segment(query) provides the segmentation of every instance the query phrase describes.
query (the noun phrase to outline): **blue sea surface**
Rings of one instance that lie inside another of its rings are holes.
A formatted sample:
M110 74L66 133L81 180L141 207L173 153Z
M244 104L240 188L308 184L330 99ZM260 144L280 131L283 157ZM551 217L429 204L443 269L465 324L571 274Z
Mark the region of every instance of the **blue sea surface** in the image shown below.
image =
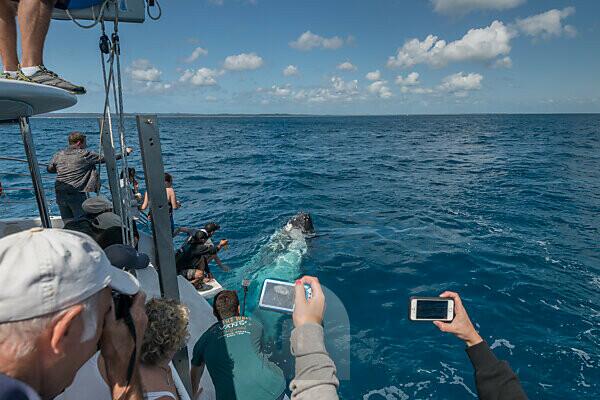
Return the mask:
M472 371L462 343L429 323L412 323L407 320L408 297L416 295L434 296L447 289L459 292L474 323L499 357L510 362L531 399L592 399L600 396L600 115L475 115L471 116L160 118L159 122L166 171L173 173L175 190L184 207L174 213L177 225L198 226L214 219L223 226L219 237L230 238L230 249L221 257L236 271L241 270L288 218L300 210L311 211L319 237L309 241L300 272L315 275L342 300L351 321L351 380L341 381L340 392L343 399L467 399L477 397ZM53 119L33 119L31 123L41 163L65 145L67 132L78 130L88 133L90 148L99 148L96 119ZM0 177L8 195L0 199L1 218L36 215L35 202L25 164L0 161ZM24 157L17 126L0 126L0 156ZM53 191L53 176L42 174L53 213L58 214ZM229 288L240 289L239 274L215 273ZM127 120L128 143L139 149L134 120ZM129 161L141 171L139 151Z

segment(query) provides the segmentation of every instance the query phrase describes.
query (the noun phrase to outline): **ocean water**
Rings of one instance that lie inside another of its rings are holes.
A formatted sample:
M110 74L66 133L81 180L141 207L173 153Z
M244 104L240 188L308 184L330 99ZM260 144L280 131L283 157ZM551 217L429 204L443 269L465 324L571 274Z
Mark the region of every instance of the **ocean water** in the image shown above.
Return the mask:
M218 278L230 288L239 288L241 272L288 218L299 210L311 211L319 237L309 240L298 271L316 276L342 301L350 319L350 380L341 381L340 393L343 399L466 399L476 397L472 370L460 341L441 332L429 323L412 323L407 320L407 298L413 295L435 295L447 289L459 292L473 321L499 357L511 363L531 399L591 399L600 395L600 115L481 115L473 116L324 117L159 119L166 170L174 174L176 192L184 206L175 215L177 225L197 226L213 219L222 225L221 237L230 238L230 248L222 257L235 271L228 275L217 271ZM35 204L25 164L0 161L0 177L8 195L0 199L0 214L3 218L35 215ZM65 144L67 132L78 129L88 134L90 147L98 148L97 124L94 119L33 119L32 124L41 163ZM17 126L0 126L0 156L24 157ZM43 173L47 194L55 213L52 176ZM138 148L134 120L127 120L128 142ZM130 163L141 169L140 156L136 152Z

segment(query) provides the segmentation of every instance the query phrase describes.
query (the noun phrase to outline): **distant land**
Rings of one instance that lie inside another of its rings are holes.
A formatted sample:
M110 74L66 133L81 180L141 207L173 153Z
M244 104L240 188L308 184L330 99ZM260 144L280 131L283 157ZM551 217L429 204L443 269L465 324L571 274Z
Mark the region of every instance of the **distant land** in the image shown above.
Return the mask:
M223 117L239 118L240 117L305 117L314 116L316 115L304 114L230 114L226 113L220 114L205 114L183 113L124 113L125 118L135 118L136 115L156 115L162 118L200 118ZM31 118L102 118L102 113L44 113ZM113 118L115 118L117 114L113 114Z
M262 118L303 117L363 117L383 117L406 116L449 116L472 115L599 115L600 113L477 113L455 114L385 114L379 115L361 114L357 115L319 114L298 114L286 113L264 114L239 114L231 113L209 114L181 113L125 113L125 118L135 118L136 115L156 115L160 118L253 118L257 117ZM30 118L78 118L82 119L97 118L101 117L102 113L45 113ZM116 118L115 113L112 118Z

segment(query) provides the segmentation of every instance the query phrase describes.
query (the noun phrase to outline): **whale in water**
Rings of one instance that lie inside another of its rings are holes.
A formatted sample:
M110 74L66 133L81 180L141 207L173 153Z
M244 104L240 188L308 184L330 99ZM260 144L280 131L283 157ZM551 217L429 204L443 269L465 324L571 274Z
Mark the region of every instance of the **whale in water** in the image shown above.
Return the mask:
M303 258L308 249L307 239L315 236L315 230L311 215L306 212L299 212L288 220L284 226L277 230L242 269L244 278L251 281L248 291L246 302L246 314L260 318L266 330L272 330L281 315L270 311L263 311L258 309L259 298L264 280L268 278L290 282L294 282L302 273L301 267Z
M241 270L245 279L251 279L246 301L246 315L261 322L264 328L265 344L265 351L271 354L270 359L281 367L287 379L292 379L294 375L294 358L290 352L289 340L293 325L291 316L267 310L263 310L258 307L259 299L264 280L268 278L293 282L303 274L303 260L308 251L309 239L317 237L311 215L306 212L299 212L273 233L269 239L245 265ZM325 339L329 353L335 361L340 379L349 379L350 373L349 363L350 357L350 327L348 315L342 302L334 293L322 285L327 300L327 304L324 321Z

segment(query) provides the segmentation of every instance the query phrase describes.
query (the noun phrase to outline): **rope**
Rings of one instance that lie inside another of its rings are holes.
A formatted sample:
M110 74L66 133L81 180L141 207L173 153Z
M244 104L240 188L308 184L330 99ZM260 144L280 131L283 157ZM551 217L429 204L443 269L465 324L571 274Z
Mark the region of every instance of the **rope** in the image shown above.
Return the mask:
M158 10L158 14L157 16L153 16L150 11L150 1L148 0L147 3L147 8L146 6L147 13L150 19L156 21L160 19L162 15L162 9L158 0L154 0L154 4L155 3Z
M105 0L102 5L99 12L98 16L93 18L94 22L89 25L84 25L80 23L73 17L68 9L65 10L65 11L67 15L71 20L74 23L79 27L85 29L90 29L94 27L99 24L102 19L103 21L103 15L106 7L108 3L112 1L114 2L114 0ZM118 7L115 2L115 8L119 9L118 8ZM93 13L94 12L94 8L92 7L91 9Z
M117 107L119 124L118 126L121 151L123 186L125 190L122 191L121 196L123 225L126 224L129 235L129 243L133 245L134 239L132 221L130 217L129 212L131 205L131 199L128 162L127 157L127 149L125 137L124 118L124 112L122 86L120 62L120 41L118 33L119 13L118 8L115 13L114 30L112 37L113 44L115 48L114 56L116 59L117 79L113 85L113 94L115 99L115 103Z
M110 96L111 89L112 87L114 92L115 83L114 74L114 64L118 50L118 37L115 42L115 35L113 32L113 40L110 47L109 54L109 61L108 75L107 77L106 70L103 43L103 38L101 35L100 51L101 49L101 61L103 72L103 78L105 85L105 98L103 112L100 129L101 135L105 128L105 123L107 123L111 138L111 146L114 148L112 125L112 118L110 110ZM126 244L131 244L134 242L126 234L126 225L131 233L130 220L128 214L121 201L120 207L121 209L121 217L123 222L121 225L122 236ZM117 7L115 22L115 33L118 29L118 9ZM101 23L103 36L106 36L104 22ZM120 182L118 174L115 169L115 177L117 182ZM120 184L115 190L120 190ZM122 149L122 155L124 150Z

